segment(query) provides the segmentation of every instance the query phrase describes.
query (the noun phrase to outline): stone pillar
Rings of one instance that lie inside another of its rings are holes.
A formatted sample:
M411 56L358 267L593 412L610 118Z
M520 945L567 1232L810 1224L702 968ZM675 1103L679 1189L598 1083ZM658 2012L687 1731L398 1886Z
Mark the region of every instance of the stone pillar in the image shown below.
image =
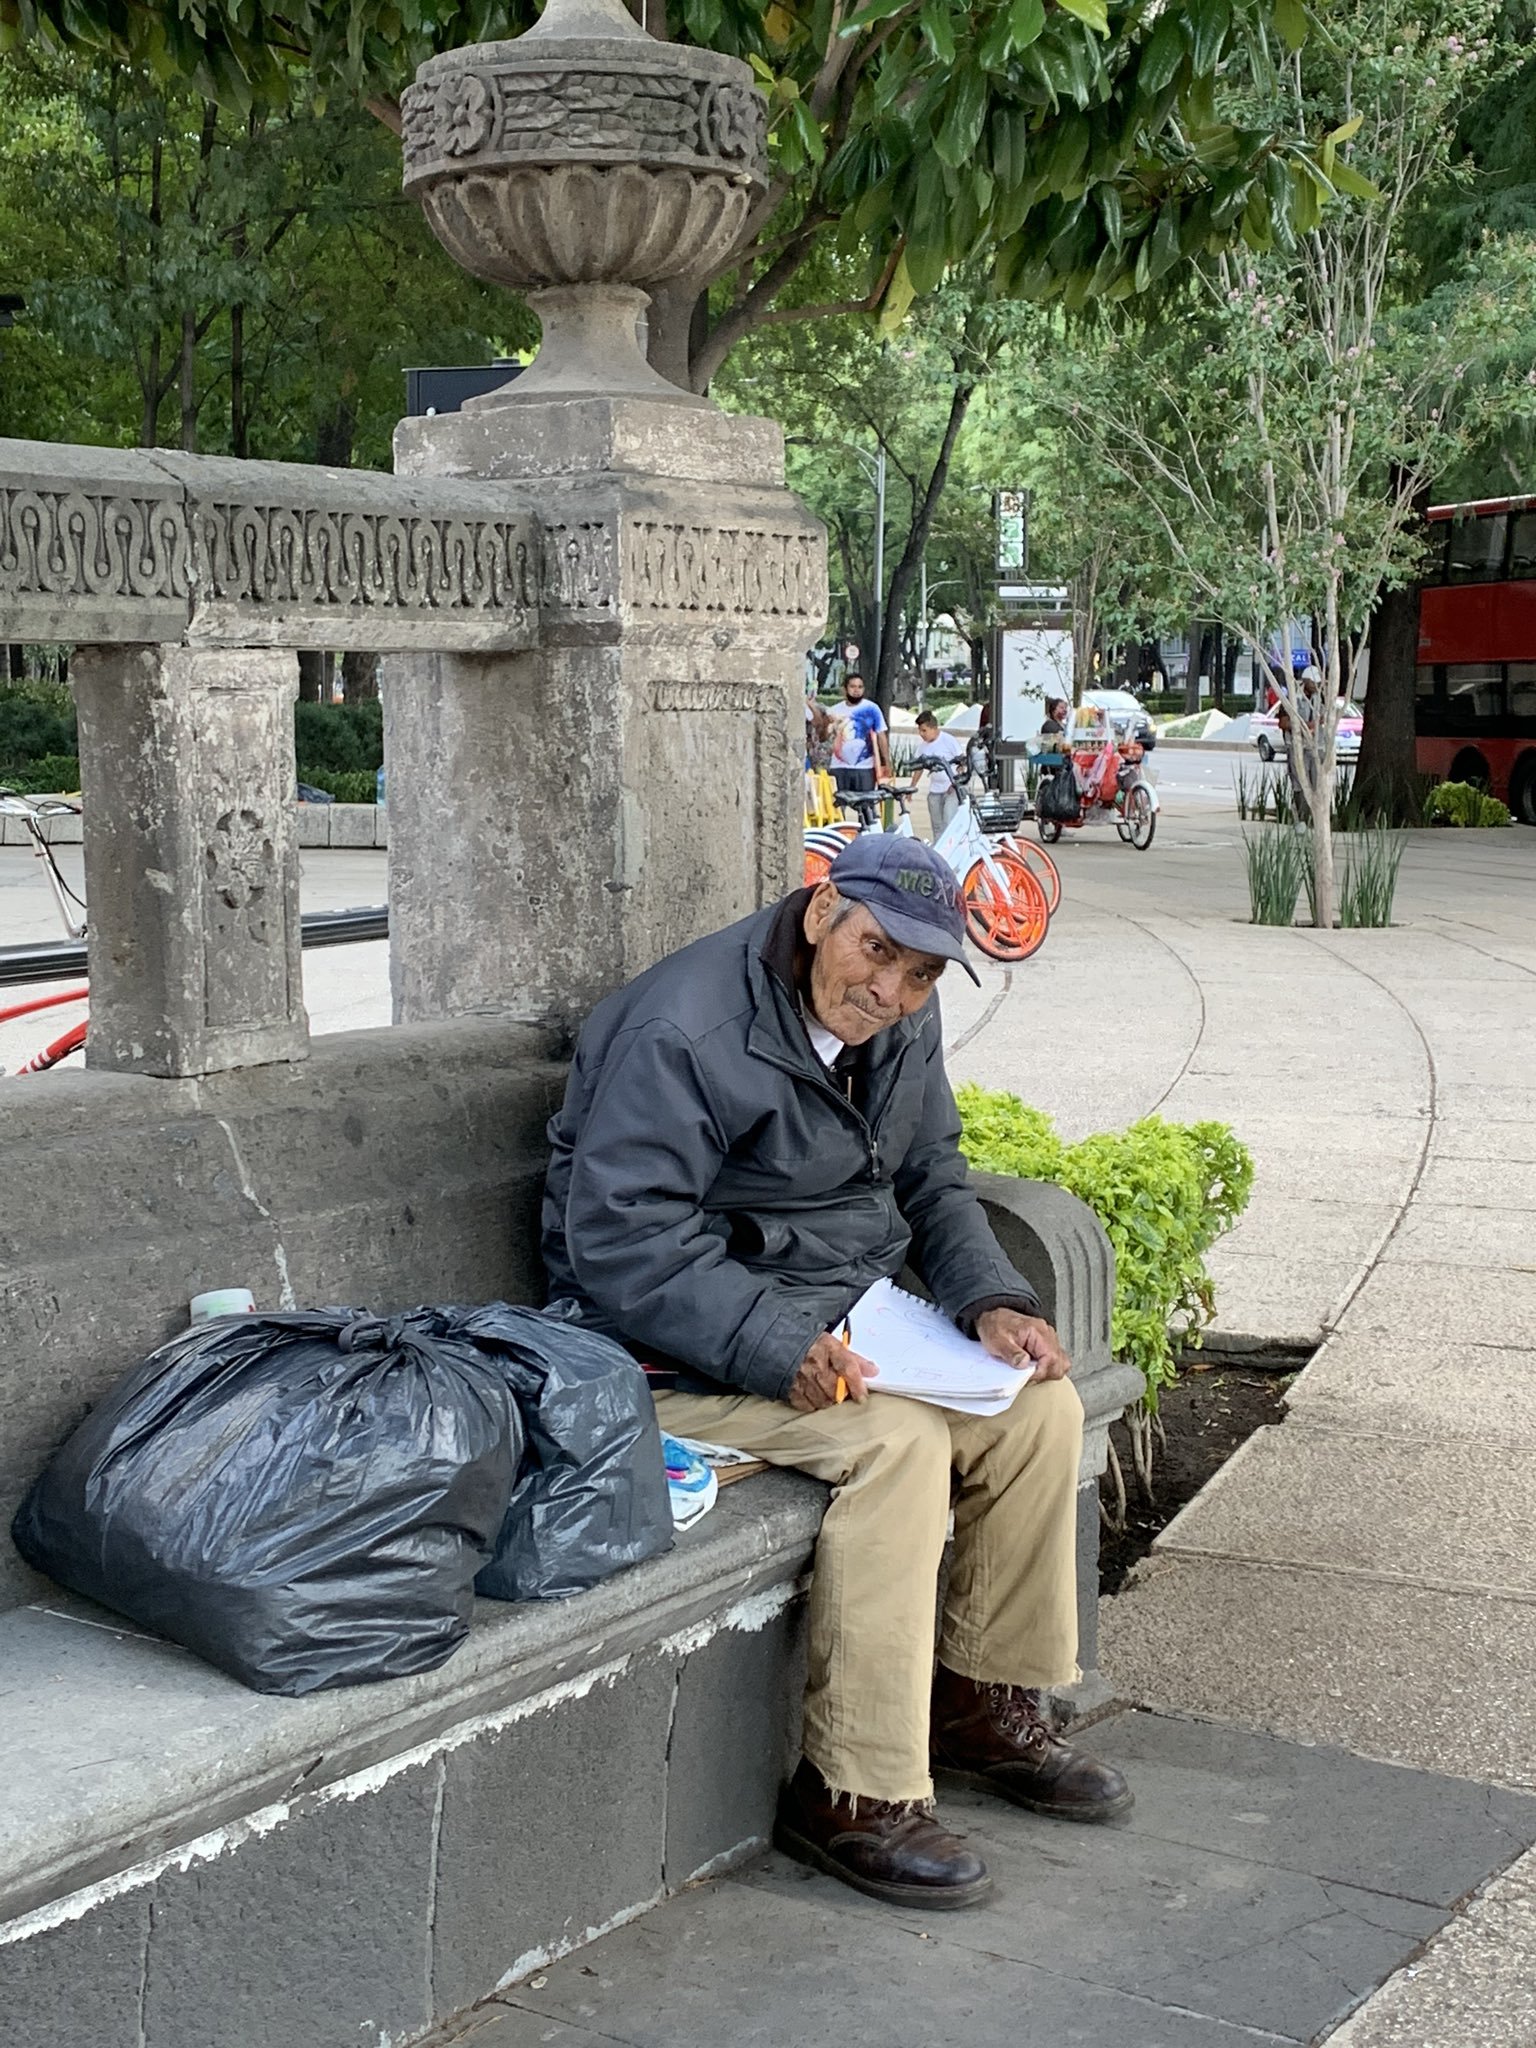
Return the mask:
M196 650L170 646L87 646L78 649L70 667L79 718L91 1003L87 1066L165 1076L184 1076L303 1057L309 1048L302 994L292 723L298 664L293 652Z
M600 996L671 950L784 893L798 872L803 656L825 621L825 536L783 486L782 435L770 422L730 417L656 375L637 343L637 323L653 286L709 275L750 228L766 188L765 107L747 66L735 59L650 38L616 0L552 0L522 38L450 52L425 64L402 101L405 183L452 257L479 276L524 290L545 326L539 360L507 388L448 417L404 421L395 438L398 473L496 481L538 528L538 648L528 655L400 657L384 675L389 781L393 979L396 1017L412 1021L480 1009L576 1025Z
M395 1016L404 1022L482 1009L576 1024L602 995L678 946L776 898L794 884L801 797L803 655L826 615L822 532L782 486L782 441L771 424L635 397L501 408L402 424L396 464L409 473L514 477L537 511L542 536L540 649L515 656L396 657L385 679Z

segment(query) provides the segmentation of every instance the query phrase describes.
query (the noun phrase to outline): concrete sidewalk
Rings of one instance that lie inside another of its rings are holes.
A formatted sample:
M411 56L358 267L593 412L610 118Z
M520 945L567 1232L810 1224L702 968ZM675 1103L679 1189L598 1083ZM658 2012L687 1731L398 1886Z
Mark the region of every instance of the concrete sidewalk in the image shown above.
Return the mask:
M1536 834L1523 831L1410 839L1392 931L1324 934L1248 927L1236 826L1167 815L1157 847L1139 864L1108 845L1066 848L1064 917L1038 961L1018 974L1006 1000L957 1031L956 1072L1027 1093L1076 1131L1146 1113L1228 1119L1255 1150L1259 1168L1250 1213L1214 1256L1221 1347L1322 1346L1290 1392L1288 1421L1258 1433L1163 1534L1154 1557L1100 1621L1104 1665L1124 1695L1140 1702L1477 1780L1536 1786L1536 1212ZM1536 1950L1536 1864L1528 1863L1372 2010L1344 2038L1355 2048L1536 2042L1530 1979L1499 1956L1500 1943ZM1103 1033L1078 1027L1096 985L1102 990Z

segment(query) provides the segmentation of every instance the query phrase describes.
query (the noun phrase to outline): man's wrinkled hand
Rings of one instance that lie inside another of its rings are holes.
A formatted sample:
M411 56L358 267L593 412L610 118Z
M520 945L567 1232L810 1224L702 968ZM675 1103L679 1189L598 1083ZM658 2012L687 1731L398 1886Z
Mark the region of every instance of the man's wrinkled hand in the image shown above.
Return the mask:
M877 1375L878 1367L827 1332L817 1338L808 1351L786 1395L790 1405L801 1413L812 1413L836 1404L838 1379L844 1379L848 1399L861 1402L869 1397L865 1382Z
M1015 1366L1032 1365L1037 1380L1054 1380L1066 1377L1072 1371L1071 1361L1052 1326L1042 1319L1007 1308L994 1308L977 1318L976 1336L989 1354Z

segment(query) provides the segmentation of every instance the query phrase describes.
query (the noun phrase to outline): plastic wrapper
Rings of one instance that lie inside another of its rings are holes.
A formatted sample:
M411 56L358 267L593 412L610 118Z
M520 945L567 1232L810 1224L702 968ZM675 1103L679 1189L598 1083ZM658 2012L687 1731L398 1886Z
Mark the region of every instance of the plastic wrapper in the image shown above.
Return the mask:
M463 1640L471 1621L473 1576L492 1554L525 1447L514 1384L465 1332L466 1312L423 1309L381 1320L341 1311L235 1315L193 1327L128 1375L67 1440L26 1497L12 1525L18 1549L38 1571L189 1648L259 1691L292 1694L419 1673L441 1664Z
M673 1524L659 1428L651 1393L639 1366L619 1345L557 1314L495 1304L468 1315L463 1328L481 1345L498 1353L519 1400L527 1438L524 1459L492 1560L477 1576L477 1592L505 1600L551 1599L580 1593L621 1567L638 1563L671 1547Z

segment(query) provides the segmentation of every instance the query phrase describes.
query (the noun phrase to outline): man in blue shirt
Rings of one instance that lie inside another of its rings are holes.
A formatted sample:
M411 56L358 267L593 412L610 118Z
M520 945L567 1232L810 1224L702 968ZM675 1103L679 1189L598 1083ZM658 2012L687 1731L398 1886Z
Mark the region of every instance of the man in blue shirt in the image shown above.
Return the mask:
M839 728L831 767L838 790L855 793L873 791L877 781L889 780L890 772L886 724L878 705L866 699L864 678L851 670L843 679L844 702L830 713Z

